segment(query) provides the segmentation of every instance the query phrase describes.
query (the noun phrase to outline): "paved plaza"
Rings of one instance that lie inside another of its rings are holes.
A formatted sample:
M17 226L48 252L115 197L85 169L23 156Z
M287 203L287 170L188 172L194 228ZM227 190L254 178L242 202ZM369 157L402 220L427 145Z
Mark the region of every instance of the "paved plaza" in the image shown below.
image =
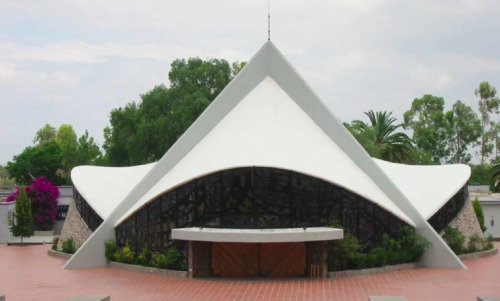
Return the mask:
M0 250L0 295L5 294L8 301L41 301L45 300L56 301L75 295L111 295L111 301L198 300L202 301L247 300L269 301L276 300L361 300L366 301L370 295L405 295L409 301L416 300L455 300L476 300L477 295L500 295L500 255L464 261L469 270L456 270L421 268L417 269L365 276L338 279L312 280L304 278L284 279L198 279L194 280L180 279L135 273L111 268L106 268L71 270L61 270L65 260L47 256L48 245L21 247L9 247L1 245ZM495 246L500 248L500 242Z

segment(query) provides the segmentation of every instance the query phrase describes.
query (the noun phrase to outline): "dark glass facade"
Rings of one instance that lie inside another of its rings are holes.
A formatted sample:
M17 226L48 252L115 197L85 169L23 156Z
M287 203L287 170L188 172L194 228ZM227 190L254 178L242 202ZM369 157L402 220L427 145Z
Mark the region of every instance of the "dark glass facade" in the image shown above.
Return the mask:
M445 229L448 225L458 214L462 209L466 202L468 198L468 189L467 184L461 189L439 210L431 217L428 221L435 230L439 233Z
M73 195L76 207L80 215L85 222L92 231L95 231L99 227L103 220L94 210L80 194L74 186L73 191Z
M346 233L354 234L365 246L378 244L384 232L395 238L398 234L399 229L407 223L370 201L346 189L313 177L290 171L271 168L249 167L221 171L191 181L161 195L133 214L116 228L117 245L123 245L128 241L136 252L146 245L152 250L162 251L175 244L185 250L185 242L178 241L174 242L171 238L171 229L194 226L220 228L277 228L331 226L341 226Z

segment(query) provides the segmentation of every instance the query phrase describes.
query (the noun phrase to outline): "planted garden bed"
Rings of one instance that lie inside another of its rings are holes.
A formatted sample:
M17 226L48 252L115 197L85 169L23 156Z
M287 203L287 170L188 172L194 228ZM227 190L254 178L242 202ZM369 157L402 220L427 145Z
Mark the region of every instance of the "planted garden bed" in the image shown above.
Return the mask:
M66 260L70 259L73 254L66 253L55 250L49 249L47 252L48 255L53 257L66 259Z

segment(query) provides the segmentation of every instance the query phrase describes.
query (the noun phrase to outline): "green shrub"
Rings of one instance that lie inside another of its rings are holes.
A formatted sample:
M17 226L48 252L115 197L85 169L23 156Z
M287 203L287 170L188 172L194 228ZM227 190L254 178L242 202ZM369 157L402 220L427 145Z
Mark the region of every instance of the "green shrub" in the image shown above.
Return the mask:
M152 256L152 254L148 247L146 246L141 249L141 253L139 255L137 259L137 263L138 263L145 266L149 266L151 262Z
M188 271L188 266L183 260L180 264L180 266L179 270L182 271Z
M344 234L344 239L335 241L329 243L328 256L327 261L329 271L337 271L351 269L359 269L404 263L416 261L430 244L426 239L416 234L413 228L407 227L402 227L400 231L400 237L396 238L392 238L385 234L383 236L380 245L367 250L363 249L356 237L348 233Z
M352 235L345 232L343 240L337 240L330 242L328 248L329 248L328 253L327 262L329 271L336 271L349 269L356 268L361 260L364 260L359 257L361 246L357 238Z
M116 244L114 240L110 239L106 244L105 242L105 257L106 257L108 261L114 261L116 260L115 255L116 254L118 250L118 246Z
M178 249L174 248L169 248L165 253L167 264L167 269L180 270L181 265L182 261L182 255L180 251Z
M151 257L151 266L157 268L163 268L165 260L164 255L164 254L159 252L153 251Z
M73 254L76 252L76 249L74 241L72 237L71 236L64 239L63 239L61 244L62 246L62 252L66 253Z
M121 263L134 263L135 256L135 252L131 249L128 241L127 241L124 247L120 249L120 248L115 252L114 256L116 260L117 261Z
M460 254L464 253L465 249L464 242L465 244L465 236L457 229L450 226L449 226L445 228L445 232L443 236L443 238L448 245L457 255Z
M55 251L57 251L57 247L59 239L58 237L54 237L52 241L52 244L51 249Z
M404 262L412 262L416 261L423 255L425 251L431 244L427 239L417 234L413 228L407 227L401 227L400 234L401 246L404 251L407 261Z
M481 229L483 233L487 230L487 227L485 226L484 215L482 208L479 201L477 197L472 202L473 207L478 221L480 225Z
M163 253L157 252L153 252L151 256L151 265L157 268L177 270L186 270L187 268L183 262L182 254L178 249L174 248L170 248Z
M482 252L480 251L490 250L494 248L492 235L488 235L487 239L485 238L481 235L475 234L470 238L469 243L467 249L467 253Z
M143 247L137 258L135 253L131 248L128 240L125 245L121 248L117 246L114 240L109 240L105 245L105 255L108 260L123 263L129 263L127 264L135 263L146 266L150 266L163 269L184 270L188 269L181 252L175 248L171 248L163 253L149 250L147 246Z
M486 240L484 238L477 234L475 234L470 237L468 246L467 247L467 253L471 253L478 252L484 250L486 244Z
M493 238L494 237L490 234L486 237L486 241L485 250L490 250L494 249Z

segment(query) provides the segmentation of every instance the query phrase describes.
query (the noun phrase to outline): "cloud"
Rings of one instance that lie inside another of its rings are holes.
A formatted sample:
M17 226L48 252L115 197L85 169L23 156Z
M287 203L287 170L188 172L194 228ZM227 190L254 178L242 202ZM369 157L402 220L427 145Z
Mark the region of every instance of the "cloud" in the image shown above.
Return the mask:
M427 87L430 89L440 89L447 88L453 84L453 78L451 74L445 70L431 66L413 63L407 66L407 76L411 81L413 85L418 86L422 86Z
M0 60L0 83L3 82L7 82L12 80L20 76L20 72L17 69L15 64L11 62L1 62Z
M28 47L16 46L13 55L14 60L21 61L25 60L64 63L68 62L89 63L99 63L104 62L110 57L117 57L137 59L151 59L165 61L172 60L172 55L181 54L192 56L201 55L201 51L181 46L174 45L160 44L129 45L112 43L100 44L92 44L81 41L65 41L58 43L52 43L38 47Z
M78 78L72 76L64 72L59 71L53 72L38 72L36 71L23 69L18 66L18 64L10 62L4 62L0 61L0 85L5 84L21 83L28 84L36 83L37 84L42 84L48 86L64 86L69 87L77 85L79 81Z
M140 94L167 80L170 62L175 59L194 56L224 58L230 61L247 61L267 39L267 1L242 0L186 1L85 0L65 1L50 0L44 1L27 0L23 1L0 1L0 100L3 110L13 117L11 126L21 130L29 144L35 130L46 123L71 123L81 131L89 129L102 144L102 130L108 121L110 110L139 99ZM478 104L472 93L481 80L489 80L493 86L500 87L500 41L495 38L500 28L497 13L500 9L500 2L495 0L400 1L396 0L341 0L337 1L271 0L271 39L339 118L344 121L363 118L362 112L370 109L394 111L394 116L400 118L413 99L429 93L444 97L449 107L458 98L475 108ZM11 158L15 151L27 146L21 144L0 151L0 164ZM23 142L7 133L3 139ZM0 129L6 125L0 121Z
M25 47L13 44L0 44L0 53L4 53L6 57L11 57L13 61L27 61L42 62L65 63L103 63L112 58L135 59L146 59L170 62L175 58L184 57L193 57L198 56L203 58L210 57L224 58L230 62L248 60L248 55L233 48L223 47L214 51L204 51L197 49L179 45L165 44L154 44L130 45L113 43L99 44L92 44L81 41L65 41L58 43L52 43L36 47ZM2 72L7 76L14 76L10 73L14 72L13 63L9 62L4 64Z

